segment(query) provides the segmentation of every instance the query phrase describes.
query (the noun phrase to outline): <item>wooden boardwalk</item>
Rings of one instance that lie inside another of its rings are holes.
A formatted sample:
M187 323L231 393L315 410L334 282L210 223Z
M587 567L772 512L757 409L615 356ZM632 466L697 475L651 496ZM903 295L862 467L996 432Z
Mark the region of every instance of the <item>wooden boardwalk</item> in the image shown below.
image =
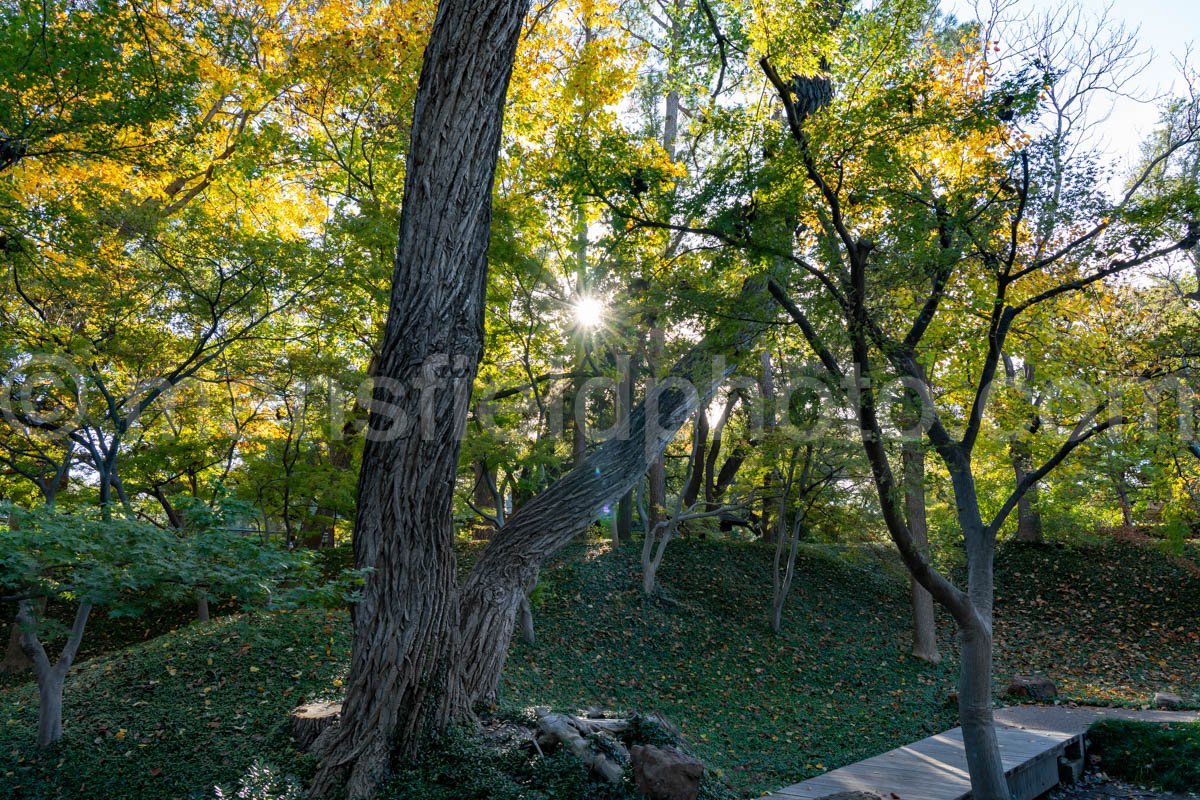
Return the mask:
M1091 724L1105 717L1155 722L1200 722L1198 712L1184 712L1027 705L996 710L998 740L1010 787L1017 800L1032 800L1059 783L1060 767L1067 772L1082 766L1084 734ZM817 800L839 792L862 791L879 795L886 800L963 800L971 794L960 727L780 790L766 800Z
M859 791L875 793L888 800L962 800L971 794L960 727L951 730L780 790L769 796L770 800L815 800L840 792ZM997 733L1002 758L1011 789L1018 800L1031 800L1059 783L1059 757L1063 755L1073 761L1082 758L1082 733L1025 730L997 725Z

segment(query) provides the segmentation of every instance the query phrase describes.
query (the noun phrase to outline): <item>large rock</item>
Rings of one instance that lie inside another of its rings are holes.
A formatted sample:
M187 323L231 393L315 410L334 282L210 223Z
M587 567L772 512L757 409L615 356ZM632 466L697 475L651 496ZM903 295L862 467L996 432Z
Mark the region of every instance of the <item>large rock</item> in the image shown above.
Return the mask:
M630 751L636 785L639 792L652 800L697 800L704 768L701 762L673 748L660 748L649 745L634 745Z
M1058 694L1057 688L1053 681L1043 676L1022 676L1018 675L1013 678L1006 692L1008 696L1019 699L1027 699L1037 701L1047 701L1056 698Z
M1164 692L1159 692L1154 695L1153 703L1156 708L1165 709L1180 709L1183 705L1183 701L1182 697L1176 694Z

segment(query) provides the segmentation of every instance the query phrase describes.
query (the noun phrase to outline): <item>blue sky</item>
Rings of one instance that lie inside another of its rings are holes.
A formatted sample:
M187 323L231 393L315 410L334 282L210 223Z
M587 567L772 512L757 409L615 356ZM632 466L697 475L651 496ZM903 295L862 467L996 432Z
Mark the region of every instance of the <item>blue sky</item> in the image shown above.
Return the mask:
M1138 28L1141 47L1151 53L1150 65L1135 79L1137 93L1152 96L1182 89L1175 60L1184 58L1187 45L1194 42L1200 49L1200 0L1065 0L1095 15L1111 5L1110 18L1123 21L1130 28ZM1114 105L1112 115L1104 126L1105 149L1112 158L1126 164L1137 155L1139 144L1153 127L1157 119L1157 109L1154 103L1141 103L1121 98ZM974 2L970 0L943 0L943 8L961 19L974 18ZM1041 0L1019 0L1018 8L1023 12L1039 14L1061 5ZM1200 53L1193 52L1190 60L1194 70L1200 71Z

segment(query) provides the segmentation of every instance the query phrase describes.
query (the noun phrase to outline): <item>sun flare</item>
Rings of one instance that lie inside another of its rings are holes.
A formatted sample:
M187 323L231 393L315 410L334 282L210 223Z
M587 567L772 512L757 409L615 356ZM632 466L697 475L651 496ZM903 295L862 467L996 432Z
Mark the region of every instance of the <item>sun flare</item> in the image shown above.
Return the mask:
M594 297L585 295L577 298L573 304L573 314L575 322L580 328L588 330L595 330L603 324L606 312L606 307L602 301Z

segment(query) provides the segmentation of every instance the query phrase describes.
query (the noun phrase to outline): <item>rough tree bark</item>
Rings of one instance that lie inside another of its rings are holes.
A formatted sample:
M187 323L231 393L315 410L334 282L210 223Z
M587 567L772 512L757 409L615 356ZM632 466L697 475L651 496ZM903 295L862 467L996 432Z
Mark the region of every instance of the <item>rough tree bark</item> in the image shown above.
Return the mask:
M511 515L507 525L488 545L466 579L460 597L460 639L457 662L462 671L464 694L472 703L494 699L520 603L540 564L585 530L604 508L635 485L687 419L708 401L732 369L767 327L766 322L729 317L722 320L702 342L675 365L665 380L657 382L615 435L591 452L583 462ZM736 309L761 308L768 301L763 279L752 279L734 302ZM713 358L721 355L723 367L714 371Z
M919 441L905 441L902 445L902 456L906 517L916 546L924 557L928 559L928 529L926 513L924 452ZM941 659L937 644L936 619L932 595L915 579L910 576L910 588L913 619L913 655L930 663L940 663Z
M312 785L313 795L326 796L345 781L350 798L370 796L394 759L412 756L425 741L469 709L454 673L455 568L451 505L470 392L481 353L491 202L507 89L528 0L479 3L469 0L444 0L439 4L417 89L392 289L359 481L357 512L353 539L356 566L372 568L352 615L354 638L348 687L341 722L313 744L320 763Z

